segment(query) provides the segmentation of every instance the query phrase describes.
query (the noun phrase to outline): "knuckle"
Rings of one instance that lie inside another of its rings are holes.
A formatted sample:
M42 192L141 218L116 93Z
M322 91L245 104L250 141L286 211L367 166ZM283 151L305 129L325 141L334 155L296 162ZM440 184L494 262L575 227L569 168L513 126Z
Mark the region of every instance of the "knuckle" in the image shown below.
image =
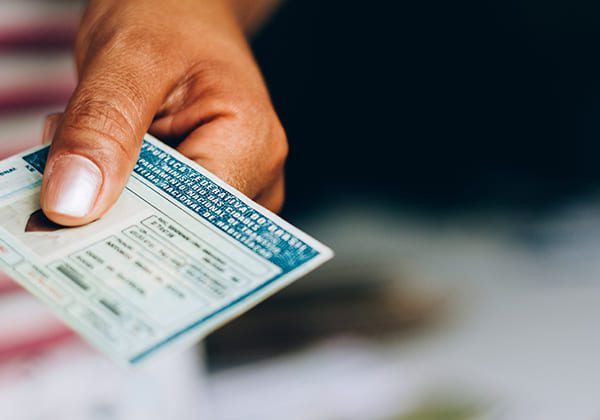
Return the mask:
M282 209L285 202L285 190L283 182L279 188L278 186L277 197L274 201L274 202L272 210L276 213L278 213Z
M259 199L259 203L263 204L270 210L276 213L282 209L285 202L285 188L284 179L281 175L272 188L268 193Z
M70 109L64 123L64 128L69 131L75 136L79 133L85 133L102 141L102 148L116 149L120 154L125 154L127 158L133 158L133 151L130 143L135 137L135 131L133 126L122 110L112 101L89 97L79 98L79 99Z
M133 133L133 128L129 120L124 115L122 109L111 100L98 98L93 98L86 95L87 96L79 97L69 110L68 124L83 129L92 129L96 131L115 133L124 136Z
M274 128L273 128L271 137L273 142L272 151L272 161L274 170L280 172L282 171L286 161L289 154L289 145L285 131L282 125L277 121Z
M277 142L279 146L279 152L278 156L281 163L285 163L289 154L289 145L286 132L281 124L278 124L277 132L276 137L278 140Z

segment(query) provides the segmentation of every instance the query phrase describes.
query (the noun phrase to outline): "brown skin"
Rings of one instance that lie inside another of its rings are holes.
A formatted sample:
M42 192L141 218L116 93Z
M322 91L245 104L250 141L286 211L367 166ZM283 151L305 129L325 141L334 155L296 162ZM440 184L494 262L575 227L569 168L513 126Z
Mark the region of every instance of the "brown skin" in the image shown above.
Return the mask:
M136 162L143 135L147 131L178 149L181 153L194 160L248 196L271 210L279 211L284 199L283 168L288 149L285 133L273 108L264 81L249 49L239 17L244 15L234 3L223 0L91 0L84 15L76 41L75 52L79 83L63 115L49 119L55 131L42 187L41 205L48 218L61 225L74 226L85 224L102 217L113 205L121 193ZM75 218L52 212L45 202L46 187L55 161L66 154L78 154L86 157L96 164L102 173L102 185L92 210L84 217Z

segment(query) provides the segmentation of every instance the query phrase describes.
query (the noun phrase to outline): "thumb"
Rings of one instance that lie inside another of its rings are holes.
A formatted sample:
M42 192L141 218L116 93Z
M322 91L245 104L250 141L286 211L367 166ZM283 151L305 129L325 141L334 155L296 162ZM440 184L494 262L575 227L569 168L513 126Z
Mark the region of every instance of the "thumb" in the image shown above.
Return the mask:
M110 48L106 54L94 58L81 72L81 80L56 128L43 179L41 194L41 207L48 218L56 223L67 226L76 226L91 222L102 216L115 203L125 186L137 159L142 139L166 93L167 83L158 71L152 72L152 65L143 62L145 58L127 51L119 53L118 49Z

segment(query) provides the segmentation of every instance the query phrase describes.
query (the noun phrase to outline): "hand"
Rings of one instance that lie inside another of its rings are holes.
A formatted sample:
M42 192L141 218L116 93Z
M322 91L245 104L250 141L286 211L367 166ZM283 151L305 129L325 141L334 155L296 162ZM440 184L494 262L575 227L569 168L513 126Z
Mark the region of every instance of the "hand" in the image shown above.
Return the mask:
M76 226L96 220L109 210L121 193L137 160L143 134L148 131L177 149L250 197L276 212L282 206L284 193L283 168L287 150L286 136L273 108L265 85L242 32L231 4L224 0L91 0L82 20L75 47L79 83L63 115L59 118L49 118L45 132L53 139L42 186L41 206L48 218L61 225Z

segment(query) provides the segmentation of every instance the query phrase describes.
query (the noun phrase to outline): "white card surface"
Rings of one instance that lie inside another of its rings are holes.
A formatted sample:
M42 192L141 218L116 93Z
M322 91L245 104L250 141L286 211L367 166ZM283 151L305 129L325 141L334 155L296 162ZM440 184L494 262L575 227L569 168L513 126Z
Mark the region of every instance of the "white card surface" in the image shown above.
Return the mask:
M0 268L49 306L59 317L97 348L119 363L135 365L165 350L192 344L332 257L331 250L232 188L201 167L147 134L144 139L139 159L127 186L117 203L105 217L89 225L75 228L64 228L48 222L39 208L39 191L48 150L47 146L23 153L0 162Z

